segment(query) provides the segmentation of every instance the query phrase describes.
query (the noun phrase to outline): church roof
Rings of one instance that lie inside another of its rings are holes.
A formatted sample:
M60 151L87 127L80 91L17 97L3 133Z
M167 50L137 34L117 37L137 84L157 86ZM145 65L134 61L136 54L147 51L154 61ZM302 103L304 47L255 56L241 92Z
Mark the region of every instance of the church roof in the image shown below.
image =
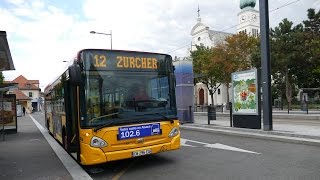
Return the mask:
M231 33L223 32L221 31L209 30L209 34L210 40L216 43L217 44L223 43L226 37L234 35Z
M253 8L255 7L256 1L257 0L240 0L240 9Z

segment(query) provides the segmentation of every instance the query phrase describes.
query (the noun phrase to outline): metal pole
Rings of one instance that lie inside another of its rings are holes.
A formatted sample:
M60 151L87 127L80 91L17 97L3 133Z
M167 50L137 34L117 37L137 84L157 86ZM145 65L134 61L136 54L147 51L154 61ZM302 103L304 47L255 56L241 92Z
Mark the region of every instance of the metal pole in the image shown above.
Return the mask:
M273 129L272 120L272 109L271 88L271 75L270 71L271 67L270 62L270 55L269 34L269 25L268 4L268 0L259 0L260 18L260 23L261 45L261 55L262 73L262 77L263 99L263 129L266 130L271 130Z
M190 122L193 122L192 115L192 106L189 106L189 112Z
M111 51L112 49L112 30L110 30L110 34L111 42Z
M208 125L210 125L211 111L211 103L210 106L207 106L207 115L208 121Z
M1 116L1 120L3 127L2 127L3 141L5 140L5 132L4 119L4 115L3 100L3 93L4 92L0 91L1 95L1 113L2 111Z
M230 113L229 111L230 115L229 113L230 119L230 127L233 127L232 116L233 116L232 113L232 109L233 111L232 106L232 102L229 102L229 109Z

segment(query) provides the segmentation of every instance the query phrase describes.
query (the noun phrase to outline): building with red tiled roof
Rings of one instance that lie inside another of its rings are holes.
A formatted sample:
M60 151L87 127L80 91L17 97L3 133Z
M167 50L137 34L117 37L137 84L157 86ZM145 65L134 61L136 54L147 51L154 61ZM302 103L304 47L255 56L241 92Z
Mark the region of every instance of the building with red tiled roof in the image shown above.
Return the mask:
M17 84L18 89L11 91L7 92L10 94L15 94L17 103L22 105L26 110L26 112L39 111L41 110L42 105L41 90L39 87L39 80L29 80L24 77L24 76L21 75L11 81L4 81L4 84L8 83L12 83Z

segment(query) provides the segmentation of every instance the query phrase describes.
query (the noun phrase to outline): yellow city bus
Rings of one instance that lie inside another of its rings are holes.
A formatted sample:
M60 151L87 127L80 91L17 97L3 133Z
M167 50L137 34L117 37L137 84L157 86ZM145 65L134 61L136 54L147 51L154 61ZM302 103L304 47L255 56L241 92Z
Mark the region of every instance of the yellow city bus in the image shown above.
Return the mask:
M45 114L46 126L51 134L73 158L83 165L93 165L123 159L158 153L168 151L180 149L180 134L175 95L175 84L174 69L171 56L166 54L118 50L84 49L79 51L71 66L53 82L45 88ZM140 99L133 97L138 92L137 87L143 88L148 95L148 99Z

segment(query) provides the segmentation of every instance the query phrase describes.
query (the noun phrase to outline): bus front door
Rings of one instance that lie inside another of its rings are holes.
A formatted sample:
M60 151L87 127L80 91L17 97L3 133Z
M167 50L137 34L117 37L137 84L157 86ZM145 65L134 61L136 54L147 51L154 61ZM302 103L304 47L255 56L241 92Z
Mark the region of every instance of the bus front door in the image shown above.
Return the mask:
M80 156L79 135L78 121L79 103L79 88L76 86L70 85L72 84L68 81L66 82L65 91L65 96L66 118L66 124L65 133L66 137L64 143L65 148L68 153L70 154L78 161L80 160Z

